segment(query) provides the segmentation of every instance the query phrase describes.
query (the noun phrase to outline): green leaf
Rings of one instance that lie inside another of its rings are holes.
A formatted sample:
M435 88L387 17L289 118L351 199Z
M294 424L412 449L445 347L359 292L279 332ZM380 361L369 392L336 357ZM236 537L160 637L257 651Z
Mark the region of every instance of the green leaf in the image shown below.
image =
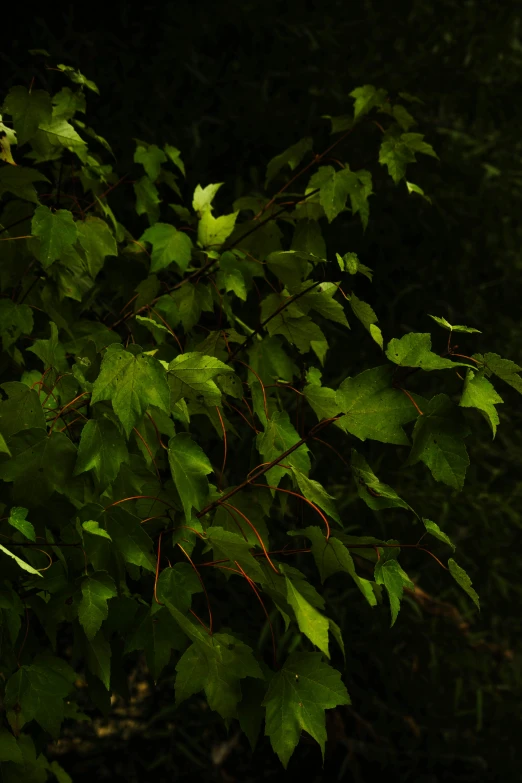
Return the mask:
M99 95L99 90L97 86L93 81L88 79L78 70L73 68L74 67L58 63L57 68L67 75L72 82L81 86L81 87L85 87Z
M308 137L301 139L301 140L270 160L267 166L264 186L265 190L270 182L287 164L292 172L296 167L300 164L306 153L312 150L313 140Z
M95 637L87 642L85 654L88 667L92 674L99 678L107 690L110 690L111 668L111 655L112 653L110 644L100 630Z
M380 559L375 566L375 580L377 584L382 584L386 589L390 600L391 616L391 626L393 626L397 618L403 594L404 585L410 589L414 589L414 585L409 579L398 563L396 559L389 559L384 561Z
M78 221L76 225L79 243L85 252L88 270L93 279L102 270L106 256L117 256L118 252L116 241L107 223L103 220L97 217L88 216L82 221Z
M503 399L499 396L492 384L485 378L483 370L476 373L472 370L468 369L465 380L461 398L459 404L462 407L474 407L481 411L491 427L494 439L496 433L496 429L499 422L499 416L494 406L499 403L503 403Z
M312 553L319 572L322 584L330 576L339 572L346 572L351 576L364 597L371 606L375 606L377 602L370 582L357 574L351 554L345 545L337 538L331 536L327 542L323 531L320 527L310 526L306 528L294 531L289 531L289 535L296 536L304 536L310 539Z
M479 610L480 611L479 597L475 590L473 589L471 579L463 568L458 565L454 559L450 558L448 561L448 566L451 574L455 580L473 601Z
M134 162L142 164L148 177L154 182L159 176L161 169L161 164L167 161L167 155L155 144L150 145L136 139L137 145L134 155Z
M436 538L452 547L455 551L456 547L451 540L440 528L438 524L428 519L423 518L422 521L428 533L432 535Z
M166 608L158 607L153 604L152 608L148 611L142 621L127 640L125 647L125 654L134 650L144 650L148 668L155 682L157 682L163 670L170 662L172 649L183 649L185 645L185 638L181 631Z
M301 439L292 424L288 412L276 411L268 421L263 432L257 435L256 440L257 448L264 462L271 462L297 443ZM304 443L288 455L283 462L306 475L310 470L309 447ZM265 475L268 484L278 486L283 476L288 473L288 469L276 464Z
M15 737L7 729L0 729L0 762L12 762L16 764L23 764L23 759L22 752Z
M77 237L77 228L70 211L62 209L53 213L47 206L37 206L32 220L31 229L33 235L40 238L39 259L46 270L53 262L61 258L65 250L73 245Z
M9 722L16 733L27 723L34 720L55 739L58 737L64 716L64 699L70 692L75 677L74 673L63 660L52 658L42 658L41 663L21 666L15 674L11 676L7 683L5 693L5 705Z
M207 475L214 470L202 448L194 441L188 433L179 433L169 440L168 453L169 463L173 480L180 497L185 514L185 518L188 524L192 516L192 509L201 510L207 500L209 489Z
M33 313L31 309L28 305L22 304L17 305L10 299L0 299L0 332L2 336L2 346L4 351L8 351L11 346L23 335L30 335L33 330Z
M139 216L146 214L151 225L155 224L158 220L160 212L158 207L161 202L158 190L149 177L145 176L134 182L133 187L136 198L136 212Z
M46 370L51 367L57 370L68 370L68 366L63 345L59 341L57 325L52 321L49 323L51 334L50 338L45 340L44 339L36 340L27 350L33 353L40 358Z
M75 130L71 124L61 117L54 115L50 122L40 123L38 133L34 138L32 143L37 153L39 143L45 142L42 146L42 156L43 160L48 159L48 155L54 157L55 151L64 148L74 152L83 162L87 151L87 146L85 142ZM51 148L49 154L47 151L49 147Z
M206 405L213 406L221 404L221 392L214 379L222 375L233 373L233 369L218 359L198 352L189 352L178 356L170 362L168 370L168 382L170 390L170 402L171 408L181 398L193 399Z
M252 649L229 634L217 633L212 636L212 643L207 645L195 641L182 655L176 667L176 703L179 704L193 694L204 690L211 709L215 710L226 720L237 716L237 705L241 698L240 680L247 677L264 679L259 665L252 655Z
M482 333L477 329L473 328L462 325L453 325L448 322L444 317L439 317L428 314L434 321L444 328L450 331L470 333Z
M173 567L165 568L161 573L157 585L157 596L161 603L169 603L177 608L181 612L186 614L192 606L192 595L203 592L203 587L199 579L197 574L190 564L184 563L176 563Z
M518 365L510 360L504 359L500 355L493 353L486 353L484 356L476 355L472 357L484 363L488 373L492 373L496 375L522 394L522 379L519 374L522 370Z
M387 91L381 88L377 89L373 85L367 85L356 88L350 92L350 97L354 98L354 119L359 119L370 111L375 107L379 107L385 102L387 95Z
M74 475L78 475L86 471L94 470L102 491L113 482L119 471L122 462L128 462L129 458L127 447L124 439L115 424L107 418L90 419L83 428L78 449L78 455Z
M26 518L28 513L28 509L21 507L12 507L8 519L8 523L14 528L21 532L25 537L34 542L36 541L36 535L34 527Z
M252 555L251 551L252 543L236 532L231 532L220 527L213 525L207 531L207 536L208 544L213 548L214 560L226 559L230 561L230 566L234 568L237 562L250 578L257 582L263 581L263 573L257 559ZM255 543L259 546L257 539Z
M362 440L371 439L386 443L392 443L400 445L409 445L409 440L403 429L404 425L418 417L417 411L409 398L398 389L392 387L392 371L387 365L366 370L353 378L346 378L339 387L336 394L337 410L345 414L335 423L338 427ZM412 395L417 401L421 399L416 395Z
M15 561L19 567L27 572L36 576L42 577L42 574L27 563L19 558L4 546L0 544L0 552L2 552L10 557L15 560Z
M307 599L307 597L300 592L299 587L301 586L299 582L294 582L285 572L286 588L286 599L294 611L299 630L316 646L329 658L329 642L328 638L329 624L329 620L314 606Z
M76 447L64 433L54 431L48 436L46 431L41 429L29 429L18 433L10 439L9 446L13 458L0 464L0 478L5 481L14 483L13 499L35 506L45 504L52 492L57 491L67 495L69 488L67 484L71 482L76 455Z
M119 345L112 345L107 348L103 358L99 375L94 384L91 400L91 404L105 400L111 400L114 411L120 420L128 437L137 422L143 415L149 406L155 406L167 413L169 412L169 391L164 368L155 358L142 354L134 355Z
M431 351L431 334L409 333L400 338L393 338L388 344L386 351L386 355L391 361L400 366L407 367L419 367L426 371L445 369L449 369L461 366L469 367L470 365L465 363L457 362L447 359L441 357Z
M89 533L112 541L111 537L106 530L100 527L97 520L88 520L82 523L82 528Z
M212 214L210 209L205 209L198 224L198 240L203 248L219 248L231 234L234 229L235 223L239 212L236 212L216 218Z
M424 137L422 134L414 133L407 133L397 134L396 131L397 126L393 127L383 137L379 153L379 163L387 166L388 172L396 185L405 175L408 163L416 162L416 153L419 152L433 157L438 158L431 145L423 141Z
M325 241L322 234L318 221L309 219L303 219L298 222L295 227L293 236L291 250L298 251L312 255L320 259L326 259L327 254Z
M289 760L300 739L301 731L304 730L316 740L320 746L323 758L326 740L325 710L331 708L352 703L338 671L322 661L320 653L292 653L281 670L274 675L263 703L266 708L266 727L265 734L269 736L273 748L286 770Z
M409 510L413 510L395 491L392 487L380 481L373 472L365 459L355 449L351 449L351 461L353 478L356 484L357 490L359 495L370 508L374 510L380 510L386 508L401 507Z
M54 118L61 118L68 120L72 118L77 111L85 113L86 107L85 95L80 90L73 92L69 87L64 87L52 97L53 111Z
M431 204L433 200L429 196L425 194L424 190L419 186L413 183L406 181L407 190L409 194L415 193L423 197L427 202ZM478 331L476 330L470 330L473 331Z
M152 553L153 544L152 540L143 527L140 519L129 513L119 506L113 506L106 511L107 525L107 532L126 562L143 568L154 573L156 569L156 559Z
M8 396L7 400L0 401L0 433L7 438L22 430L34 428L40 428L45 429L46 425L44 412L40 403L37 391L33 388L29 388L25 383L11 382L2 383L1 387Z
M5 166L0 169L0 196L7 192L27 201L38 204L38 196L33 183L38 182L50 182L42 173L34 169L20 166L13 167Z
M369 304L361 300L352 293L348 298L348 300L354 314L366 329L371 333L371 326L377 323L378 319L375 313Z
M165 144L163 148L168 157L171 161L180 171L184 177L186 176L184 164L180 156L181 154L179 150L171 145Z
M33 138L40 124L45 124L51 122L52 108L51 99L48 92L41 90L34 90L28 91L26 87L16 86L10 89L5 100L3 110L12 116L19 147Z
M310 479L305 475L295 468L292 468L292 473L300 490L305 497L319 507L335 521L340 522L340 518L335 506L334 497L328 494L322 485L317 481Z
M436 481L441 481L458 490L462 489L469 460L465 444L463 439L471 434L458 407L454 405L446 395L440 394L432 398L424 409L424 415L417 419L413 433L413 446L405 466L413 465L420 460L426 464Z
M147 229L140 238L141 242L149 242L153 246L150 272L154 273L166 268L172 263L176 263L180 271L184 274L191 260L192 242L188 235L171 225L163 223L157 223Z
M78 618L89 641L95 637L103 622L108 617L108 608L107 601L111 598L117 595L116 587L112 578L106 572L98 572L87 577L83 580L81 585L82 599L79 604L78 609Z
M210 184L203 189L198 183L194 191L192 204L193 209L199 214L200 218L205 211L213 211L212 202L217 192L224 183L219 183L215 184Z

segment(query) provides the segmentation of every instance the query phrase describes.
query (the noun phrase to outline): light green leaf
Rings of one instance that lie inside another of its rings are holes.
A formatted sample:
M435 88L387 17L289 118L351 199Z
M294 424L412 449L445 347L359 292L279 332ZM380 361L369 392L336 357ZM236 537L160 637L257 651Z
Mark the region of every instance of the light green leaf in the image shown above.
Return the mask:
M99 90L97 86L93 81L88 79L78 70L73 68L74 67L58 63L57 68L64 72L72 82L81 86L82 87L86 87L92 91L99 95Z
M127 447L124 439L113 422L106 418L91 419L84 425L81 435L74 475L78 475L86 471L94 470L102 491L113 482L119 471L122 462L128 462L129 458Z
M473 328L462 325L453 325L448 322L444 317L439 317L428 314L434 321L444 328L450 331L470 333L482 333L477 329Z
M374 510L380 510L384 508L400 507L414 511L395 491L392 487L380 481L373 472L365 459L355 449L351 449L351 461L353 478L356 484L357 490L359 495L370 508Z
M217 248L221 246L230 235L234 229L235 223L239 212L236 212L216 218L212 214L210 209L205 209L198 224L198 240L204 248Z
M201 217L205 211L213 211L212 202L217 192L224 183L218 183L214 184L210 184L203 189L198 183L194 191L192 204L193 208L199 215Z
M341 257L339 253L336 253L336 259L342 272L347 272L352 275L359 273L365 275L372 283L373 275L373 271L368 267L361 263L356 253L350 252Z
M99 375L94 384L91 400L91 404L105 400L111 400L115 412L122 423L128 437L137 422L143 415L149 406L155 406L167 413L169 412L169 391L164 368L155 358L142 354L135 355L121 346L113 344L107 348L103 358Z
M300 490L305 497L319 507L335 521L340 522L340 518L336 508L333 496L329 495L321 484L317 481L310 479L305 475L295 468L292 468L292 473Z
M169 144L165 144L163 148L168 157L172 162L180 171L184 177L186 176L184 164L180 157L181 153L178 149Z
M476 373L472 370L468 369L464 383L463 391L459 404L462 407L474 407L481 411L491 427L494 439L497 426L499 423L499 417L494 405L503 403L503 399L498 394L492 384L485 378L483 370Z
M400 366L409 367L419 367L426 371L445 369L450 369L459 366L470 367L469 363L455 362L450 359L446 359L439 356L431 351L431 335L426 333L412 333L405 334L402 338L393 338L388 344L386 351L386 355L391 361Z
M292 172L301 162L307 152L311 151L313 143L312 138L306 137L301 140L270 160L267 166L264 186L265 190L270 182L287 164Z
M19 146L23 145L33 137L37 131L40 124L45 124L51 121L52 109L51 99L48 92L41 90L33 90L29 91L23 86L15 86L10 89L5 100L3 110L12 116L15 131L17 135L17 141Z
M170 403L171 407L181 398L193 399L206 405L213 406L221 404L221 392L214 380L220 376L233 373L233 369L215 357L196 352L190 352L178 356L170 362L168 370L168 382L170 390Z
M417 419L413 433L413 446L405 466L413 465L420 460L426 464L436 481L441 481L458 490L462 489L469 460L465 444L463 439L468 436L470 432L458 407L454 405L446 395L440 394L431 399L423 411L424 415Z
M448 561L448 566L451 574L455 580L473 601L479 610L480 611L479 597L475 590L473 589L471 579L463 568L458 565L454 559L450 558Z
M58 117L54 115L50 122L40 123L38 134L32 144L37 148L36 140L42 137L46 140L47 144L55 148L63 148L68 149L76 153L81 160L84 160L87 150L86 142L82 139L70 123L62 117Z
M53 213L48 207L38 206L35 210L31 225L32 234L40 238L39 259L45 269L61 257L65 250L73 245L77 237L77 229L70 211L62 209Z
M396 185L405 175L408 163L416 162L416 158L415 154L419 152L436 158L438 157L431 146L427 143L423 141L424 137L422 134L412 133L407 133L397 134L396 130L398 126L392 127L383 138L379 153L379 163L387 166L388 172Z
M373 85L367 85L356 88L350 92L350 97L354 98L354 119L359 119L370 111L373 107L379 107L385 102L387 95L387 91L381 88L377 89Z
M432 535L436 538L452 547L455 551L456 547L451 540L440 528L438 524L428 519L422 518L422 521L428 533Z
M409 440L403 429L404 424L418 418L418 413L411 401L398 389L392 387L392 371L390 367L383 365L365 371L353 378L346 378L339 387L336 394L337 409L345 414L335 423L338 427L362 440L371 439L386 443L392 443L400 445L409 445ZM412 395L417 402L420 398L416 395Z
M431 198L425 194L423 189L419 186L413 183L406 181L407 190L409 194L415 193L423 197L427 202L431 204L432 202ZM475 331L477 330L472 330Z
M265 734L270 737L271 744L285 769L292 754L299 741L302 729L311 735L320 745L323 758L326 740L325 710L342 705L349 705L351 701L338 671L322 661L320 653L305 653L291 654L281 670L274 675L263 703L266 708L266 727Z
M103 622L108 617L108 608L107 601L117 595L116 587L112 578L106 572L98 572L87 577L83 580L81 585L82 599L79 604L78 609L78 618L82 626L89 641L91 641L97 634Z
M53 112L53 117L62 119L69 120L74 116L77 111L85 113L86 107L86 101L83 92L80 90L73 92L69 87L64 87L52 97L52 102L54 107Z
M213 525L207 530L207 536L208 544L212 547L214 555L214 560L226 559L230 561L230 567L238 567L234 564L237 562L249 577L257 582L263 581L263 573L257 559L251 554L252 543L238 533L229 531L217 526ZM259 543L256 538L257 547Z
M150 272L154 273L166 268L174 262L183 274L191 262L192 241L188 235L171 225L163 223L157 223L147 229L140 238L140 242L147 241L153 246Z
M391 613L391 626L393 626L397 618L403 594L404 585L413 590L415 586L407 576L399 564L396 559L380 559L375 566L375 582L380 585L384 585L389 596Z
M298 586L285 573L286 587L286 596L288 603L294 611L299 629L303 634L329 658L329 641L328 637L329 625L329 620L310 603L303 594L299 591Z
M78 221L76 225L80 245L85 252L88 270L93 280L103 267L106 256L117 256L118 252L116 241L107 223L103 220L97 217L87 216L84 221Z
M492 373L496 375L515 389L522 394L522 379L519 374L522 370L518 365L510 360L504 359L500 355L493 353L487 353L483 356L478 354L473 357L479 361L485 363L486 367L488 373Z
M169 463L173 480L181 499L187 524L192 516L192 509L201 510L207 500L209 489L207 475L214 470L202 448L194 441L188 433L179 433L169 440L168 449Z
M18 566L29 573L42 578L42 574L27 563L19 558L4 546L0 544L0 552L2 552L10 557L15 560Z
M94 520L88 520L82 523L82 528L89 533L112 541L111 537L104 528L100 527L98 521Z
M8 523L14 528L21 532L25 537L34 542L36 541L36 533L33 524L26 519L28 513L28 509L21 507L12 507L8 519Z
M354 314L366 329L372 334L371 329L372 326L377 323L378 319L375 313L369 304L361 300L352 293L347 299Z
M33 183L38 182L50 182L42 173L34 169L20 166L13 167L5 166L0 169L0 196L7 192L27 201L38 204L38 196Z

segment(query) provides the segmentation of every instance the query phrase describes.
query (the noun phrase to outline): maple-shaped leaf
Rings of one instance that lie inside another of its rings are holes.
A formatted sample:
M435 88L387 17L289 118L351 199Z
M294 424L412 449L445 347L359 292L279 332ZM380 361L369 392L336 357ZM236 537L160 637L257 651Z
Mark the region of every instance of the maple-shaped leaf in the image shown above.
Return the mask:
M321 374L318 368L311 368L306 375L307 383L303 390L304 396L316 414L319 420L324 419L332 418L340 413L340 406L337 400L336 390L321 386Z
M181 272L185 272L191 260L192 242L189 236L182 231L178 231L174 226L164 223L157 223L145 230L140 238L140 242L149 242L152 246L151 265L150 272L155 273L168 267L171 263L175 263Z
M338 427L362 440L370 439L400 445L409 445L409 440L403 429L404 424L418 418L418 412L408 397L398 389L392 387L392 371L390 367L383 365L362 372L354 378L347 377L339 387L336 394L337 409L344 414L336 423ZM423 400L417 395L412 395L416 401Z
M196 213L200 216L206 211L212 211L213 209L212 202L217 192L224 183L213 183L203 188L198 184L195 189L193 196L192 206Z
M276 251L268 255L266 261L268 267L277 277L283 284L289 287L298 287L301 282L308 276L313 267L311 262L317 262L321 259L316 258L310 254L299 250L289 250L285 251ZM274 295L269 295L262 305L261 317L263 321L270 313L267 309L267 304L275 299L275 304L274 309L285 303L286 297ZM297 311L297 315L301 315L301 311ZM296 314L295 310L292 314Z
M40 239L40 244L37 255L45 270L55 261L61 257L65 250L73 245L77 238L77 228L70 210L60 209L53 213L47 206L37 206L32 219L31 228L32 234Z
M472 357L485 365L488 376L492 373L503 380L519 392L522 393L522 379L519 373L522 372L522 367L518 366L515 362L503 358L499 355L494 353L487 353L483 356L478 354Z
M328 637L329 625L329 619L324 615L308 600L306 595L300 591L301 582L293 579L285 573L287 569L280 566L280 568L285 574L286 588L286 599L289 605L293 609L299 629L318 648L329 658L329 641Z
M350 93L350 97L354 98L354 119L358 120L370 111L375 107L380 107L386 101L387 91L381 88L376 88L372 85L368 84L354 89Z
M416 153L422 153L437 158L438 157L431 145L424 141L424 135L417 133L397 133L397 126L393 126L386 133L381 144L379 154L379 163L387 166L388 172L396 185L405 175L408 163L416 162Z
M15 501L22 502L26 505L37 506L45 503L54 490L68 495L76 456L76 447L64 433L54 431L49 436L45 429L31 429L22 431L11 437L8 444L13 457L0 465L0 478L5 481L14 483L13 494Z
M133 631L126 641L125 648L125 654L137 650L144 650L147 664L154 681L157 682L161 673L170 661L172 649L185 649L185 637L167 609L153 603L151 608L146 611L143 618L139 624L134 625Z
M157 145L136 140L137 146L134 155L134 162L142 164L146 173L153 182L158 178L161 170L161 164L167 161L167 157L164 151L160 149Z
M188 352L180 355L171 361L168 367L168 382L170 390L170 402L171 408L181 398L193 399L206 405L213 406L221 404L221 392L214 380L221 375L232 374L233 369L215 357L206 355L199 352Z
M36 533L33 524L26 519L28 513L28 509L21 507L12 507L9 514L8 521L9 524L20 532L31 541L36 542Z
M59 92L52 96L53 112L53 116L69 120L78 112L85 113L86 107L86 101L82 90L73 91L68 87L63 87Z
M181 159L181 154L180 150L166 143L163 148L169 159L179 170L185 177L185 167L183 162Z
M359 576L356 571L352 556L346 546L337 537L330 537L328 541L325 540L324 530L318 527L310 527L288 532L291 536L303 535L310 539L312 554L316 563L322 583L330 576L339 572L345 572L350 575L366 600L371 606L375 606L377 602L369 580Z
M57 150L64 148L74 152L85 163L87 152L87 147L86 143L80 136L69 122L62 117L58 116L54 114L50 122L40 123L38 132L32 141L33 149L37 156L40 148L41 156L35 159L46 160L51 156L54 158Z
M256 582L261 582L263 579L263 573L258 561L251 552L252 544L238 533L229 531L214 525L207 529L207 538L208 544L212 547L215 560L225 559L230 561L230 566L237 568L236 563L238 563L248 576ZM258 540L256 545L260 546Z
M23 86L15 86L10 89L4 102L3 110L12 116L19 147L23 145L33 137L37 131L40 124L50 122L52 113L51 99L48 92L41 90L28 90Z
M360 262L356 253L352 252L348 252L343 256L336 252L336 258L341 271L347 272L352 275L354 275L359 272L368 278L371 282L373 278L373 270Z
M384 556L376 563L374 573L376 584L383 584L389 596L391 613L391 626L393 626L397 618L403 594L403 588L407 587L412 590L416 587L415 586L401 567L395 558L386 559Z
M85 253L88 270L93 279L94 279L101 269L107 256L117 256L118 253L116 241L107 223L103 220L97 217L87 216L84 221L78 221L76 225L79 243Z
M424 408L423 415L417 419L413 432L413 445L405 466L413 465L420 460L426 464L436 481L441 481L458 490L462 489L469 460L464 440L470 433L461 412L444 393L434 396Z
M33 203L38 204L38 196L34 184L36 182L50 182L41 172L34 169L20 166L13 167L5 166L0 169L0 197L5 192L11 193L17 197Z
M283 168L288 165L291 171L295 170L308 151L312 151L313 139L307 136L288 148L283 152L271 159L267 165L265 182L264 186L266 190L269 183L279 172Z
M64 716L64 700L70 692L76 676L71 668L61 659L43 656L37 663L21 666L16 673L11 676L7 682L5 693L5 705L8 720L14 732L18 734L23 726L32 720L36 720L43 729L57 739Z
M480 604L478 595L472 586L472 583L470 578L464 569L456 563L454 559L450 558L448 561L448 566L451 574L455 580L473 601L479 610L480 612Z
M268 421L263 432L257 435L256 442L257 448L265 463L271 462L297 443L301 439L291 422L288 413L284 411L276 411ZM302 444L284 459L284 463L295 468L305 475L309 473L310 467L309 449L306 444ZM283 476L288 472L288 468L276 465L265 474L268 484L278 486Z
M499 423L499 416L494 406L499 403L503 403L503 399L498 394L492 384L486 378L484 374L484 370L478 372L468 369L465 380L461 398L459 404L462 407L475 407L482 413L490 425L493 433L493 438L495 437L497 426Z
M211 247L216 248L220 247L230 235L234 229L238 213L237 211L233 213L215 218L209 209L204 211L198 224L198 240L203 248L207 248Z
M400 507L413 511L409 505L388 485L380 481L373 472L365 459L355 449L351 449L351 457L352 473L357 489L359 495L369 507L375 510L380 510L385 508Z
M158 580L157 587L157 596L161 603L169 603L177 608L180 612L185 613L190 609L192 601L192 596L203 591L203 587L196 573L190 564L182 562L176 564L172 567L163 569Z
M226 720L237 716L237 703L241 700L241 689L240 680L246 677L264 679L259 665L253 656L251 648L229 634L216 632L211 638L211 644L194 642L181 657L176 667L177 674L175 686L176 692L176 703L179 704L193 694L204 690L211 709L216 711Z
M153 405L168 413L169 409L169 392L165 369L154 357L144 354L135 355L121 346L113 344L107 348L103 358L99 375L94 384L91 400L91 404L105 400L111 400L114 411L120 420L128 437L136 423L143 415L148 407Z
M113 580L107 572L97 572L83 579L81 586L82 598L78 606L78 618L83 628L88 639L91 640L95 637L100 628L102 623L108 617L108 608L107 601L117 595L116 587Z
M265 734L269 736L273 748L286 770L289 760L300 739L301 731L305 731L315 739L320 746L323 757L326 743L325 710L342 705L349 705L351 701L338 671L322 661L320 653L293 653L286 661L281 670L274 675L263 703L266 708L266 725Z
M74 68L74 67L63 64L58 64L57 68L61 71L75 84L85 87L99 95L99 90L96 84L91 80L85 77L79 70Z
M156 568L156 561L152 553L153 545L152 540L144 528L139 518L131 514L120 506L112 506L105 512L107 531L116 548L121 554L126 562L137 566L141 566L147 570L154 572Z
M461 366L470 367L468 363L456 362L439 356L431 351L431 335L424 333L409 333L400 338L393 338L388 344L386 351L386 355L391 361L400 366L407 367L418 367L428 371L443 369L449 369Z
M213 469L208 458L201 447L191 437L189 433L179 433L169 440L168 449L168 456L172 477L182 503L186 519L188 524L192 516L192 509L201 510L207 500L209 488L207 476Z
M320 327L309 316L291 317L284 309L266 324L267 330L271 336L279 334L283 335L291 345L295 345L300 353L306 353L312 349L323 365L325 357L328 348L328 343Z
M103 417L98 419L91 419L84 425L81 435L74 474L78 475L89 470L94 470L102 491L113 482L119 471L122 462L127 462L129 458L126 442L115 424L107 418Z

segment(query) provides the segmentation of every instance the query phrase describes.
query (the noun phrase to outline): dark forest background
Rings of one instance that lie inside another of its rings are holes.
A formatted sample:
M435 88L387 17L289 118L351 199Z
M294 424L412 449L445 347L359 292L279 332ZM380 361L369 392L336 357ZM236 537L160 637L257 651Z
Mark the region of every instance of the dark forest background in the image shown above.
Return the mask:
M225 182L217 200L226 205L263 182L267 160L308 134L326 142L330 123L321 117L351 112L350 91L363 83L410 93L424 101L415 109L422 131L441 159L421 162L415 181L433 200L412 199L381 171L378 197L372 202L368 229L364 236L357 221L339 218L330 234L329 253L340 243L374 270L374 284L366 286L361 297L372 304L387 335L430 330L429 312L481 329L486 348L522 365L522 101L522 5L512 0L399 0L395 3L228 0L224 3L127 3L112 1L110 16L97 5L41 6L30 19L25 8L13 9L0 56L3 94L14 84L29 84L35 72L34 48L47 49L53 62L73 65L98 84L101 97L89 93L89 124L110 141L122 174L133 168L134 138L180 148L187 171L186 197L198 183ZM485 422L469 444L471 463L463 493L455 493L419 474L418 487L408 489L410 503L421 498L425 515L437 520L459 546L459 558L481 598L480 616L429 560L408 563L425 598L407 598L395 627L353 605L350 592L332 578L327 589L336 606L349 651L345 678L354 707L331 712L325 771L316 745L302 742L286 773L297 780L371 781L379 774L401 781L520 781L517 757L522 714L520 540L522 525L522 413L516 392L504 386L499 432L494 441ZM263 739L252 758L244 737L230 731L196 698L175 712L168 684L155 691L141 670L132 673L131 705L114 704L110 715L60 744L54 751L77 783L95 775L98 780L127 781L212 779L250 783L283 773ZM370 346L362 345L360 355L347 355L339 341L328 360L356 370L376 362ZM364 146L359 145L349 165L364 166ZM481 351L480 340L464 335L462 347ZM124 212L127 197L123 187L113 195ZM400 495L402 477L398 469L393 483Z

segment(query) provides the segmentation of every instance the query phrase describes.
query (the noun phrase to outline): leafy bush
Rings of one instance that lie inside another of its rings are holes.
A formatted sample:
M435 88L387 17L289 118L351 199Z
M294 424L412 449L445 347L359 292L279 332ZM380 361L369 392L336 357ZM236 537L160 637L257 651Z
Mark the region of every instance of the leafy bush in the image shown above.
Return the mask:
M60 64L56 70L73 83L54 92L20 86L10 89L2 105L0 182L2 373L0 412L2 576L2 661L5 719L0 738L0 757L4 780L67 779L60 765L41 754L49 737L58 738L64 720L85 720L86 692L93 706L105 710L112 693L125 693L125 666L143 652L154 682L174 671L177 704L200 692L227 724L236 720L254 747L262 727L285 768L304 730L325 750L325 710L351 703L343 681L344 629L335 620L320 585L339 572L368 609L388 604L393 626L404 594L416 587L398 561L405 548L447 570L478 608L478 597L465 570L450 556L446 566L428 545L428 539L456 549L446 532L378 477L379 463L390 450L413 485L422 477L418 464L453 491L462 490L469 461L466 444L479 411L495 436L501 399L491 380L497 378L522 392L518 366L495 353L461 353L454 338L479 331L432 315L437 350L429 333L413 332L385 339L372 306L358 296L374 275L349 247L332 246L332 221L348 214L368 231L371 199L381 187L400 186L404 199L430 198L408 178L418 155L438 157L421 133L413 132L415 97L365 86L352 90L353 111L330 119L332 137L319 154L311 137L300 140L268 163L264 188L236 199L230 212L215 205L222 182L196 186L188 197L182 153L172 146L136 140L136 174L115 174L109 143L85 123L86 91L98 88L78 71ZM364 536L344 512L357 497L358 508L423 529L408 542L373 535L371 516L364 517ZM372 156L372 169L349 167L345 143ZM349 481L339 494L328 476L332 461L339 461ZM327 358L332 343L337 346L334 363Z

